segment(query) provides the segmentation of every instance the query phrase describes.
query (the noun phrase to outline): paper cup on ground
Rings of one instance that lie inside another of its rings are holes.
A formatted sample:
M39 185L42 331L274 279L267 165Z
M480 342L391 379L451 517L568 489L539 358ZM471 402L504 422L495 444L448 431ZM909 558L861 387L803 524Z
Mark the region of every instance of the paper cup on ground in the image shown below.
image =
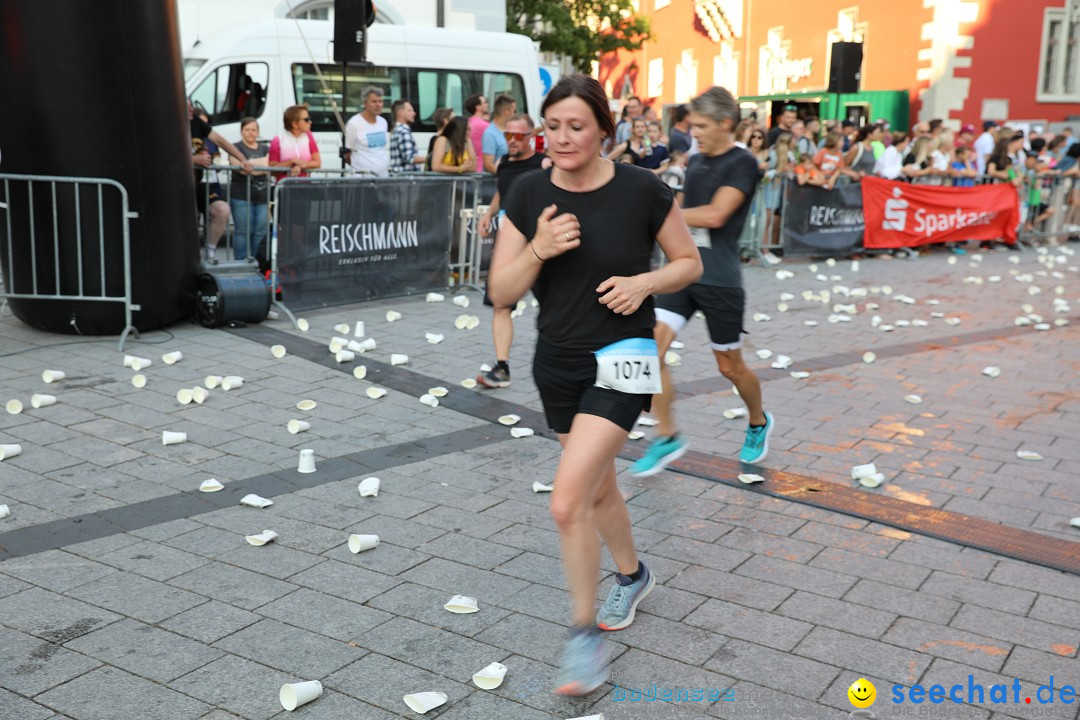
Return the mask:
M747 484L753 484L757 483L764 482L764 477L760 475L756 474L739 474L737 477L742 483Z
M35 394L31 396L31 404L33 408L38 409L56 404L57 400L56 396L41 394Z
M423 395L419 398L419 402L428 406L433 407L437 407L439 404L439 400L432 394L428 393Z
M364 351L362 343L356 340L350 340L345 347L348 351L355 353L363 353Z
M443 607L448 611L458 614L469 614L478 612L478 604L476 598L462 595L454 595Z
M361 352L369 352L376 349L377 345L376 341L372 338L367 338L360 343Z
M184 388L176 392L176 398L179 403L183 405L188 405L194 400L194 392L190 389Z
M141 374L135 374L131 380L132 385L136 388L141 389L145 387L147 382L145 375Z
M538 481L534 481L532 488L533 493L545 493L553 491L553 485L547 485L542 483Z
M869 364L873 363L876 359L876 354L870 351L868 351L863 354L862 359L864 363Z
M469 389L473 389L477 387L477 381L472 378L467 378L463 380L460 383L462 387Z
M18 444L0 444L0 460L10 459L21 454L23 448Z
M271 543L278 538L278 534L272 530L265 530L255 535L244 535L244 538L248 543L257 547Z
M391 310L386 312L386 322L394 322L401 319L402 317L401 313L396 311Z
M129 368L133 368L139 359L138 357L130 355L125 355L123 359L123 366Z
M375 477L368 477L361 482L358 486L358 491L361 497L374 497L378 495L381 482L379 478Z
M11 513L8 505L4 504L0 504L0 519L3 519L9 517Z
M183 357L183 353L180 351L174 351L167 353L163 354L162 359L165 364L170 365L174 364L180 361Z
M244 378L237 376L227 376L221 380L221 388L227 391L239 388L244 384Z
M207 398L209 394L208 390L201 386L192 387L192 399L198 404L202 404Z
M732 408L723 411L723 416L727 419L734 419L744 417L746 416L747 412L746 408Z
M1000 367L994 366L988 366L982 370L982 374L992 378L996 378L1000 376L1001 372Z
M199 491L208 493L211 492L216 492L224 489L224 485L220 483L217 479L211 478L202 482L199 487Z
M366 378L367 370L366 366L360 365L353 368L353 374L356 379L362 379Z
M407 706L415 712L423 714L446 703L448 697L445 693L439 692L422 692L405 695L403 700Z
M187 434L183 432L163 431L162 434L162 445L169 445L185 443L187 440Z
M331 339L328 345L329 352L334 355L348 346L349 340L345 338L335 337Z
M296 406L298 410L305 411L311 411L317 407L317 403L313 400L305 399L298 402Z
M270 320L278 320L280 316L277 312L273 310L269 310L266 317Z
M351 327L348 323L341 323L334 326L334 331L342 335L350 333Z
M510 432L512 437L520 439L521 438L532 436L534 435L534 430L530 428L513 427Z
M58 370L45 370L42 374L43 381L48 384L62 380L66 377L66 373Z
M354 337L359 338L363 338L365 335L365 325L363 321L356 321L354 329Z
M373 387L369 387L366 392L367 396L372 399L379 399L383 397L387 394L387 390L383 388Z
M431 303L439 303L444 302L445 296L441 294L433 292L428 292L425 298L426 302Z
M355 359L355 353L351 351L347 350L340 350L335 354L335 359L338 363L342 363L353 362Z
M470 302L468 297L464 295L456 295L453 299L453 304L465 308L469 307Z
M297 434L306 431L310 429L310 422L296 419L291 419L287 424L287 429L290 434Z
M286 684L281 687L279 694L279 699L285 711L292 711L299 707L316 699L322 694L323 686L318 680Z
M449 393L448 389L442 386L437 386L428 389L428 394L432 395L437 398L440 398L445 396Z
M254 494L247 494L239 501L244 505L262 509L273 505L273 501Z
M307 332L310 328L310 323L306 319L300 318L296 320L296 328L303 332Z
M379 545L379 536L371 534L350 534L348 541L348 548L352 553L357 554L364 551L373 549Z
M473 684L482 689L492 690L500 686L502 683L507 671L507 667L501 663L493 662L472 676Z
M885 480L884 474L880 473L871 474L873 475L858 478L858 481L862 486L870 488L875 488L881 485Z
M316 472L314 453L313 449L301 449L298 464L298 472L308 474Z
M277 344L270 347L271 354L275 358L280 359L286 356L287 350L284 345Z
M508 426L512 426L520 422L521 418L519 415L513 414L508 414L502 416L498 418L499 423Z
M628 434L628 439L636 441L641 439L645 436L643 432L637 431L630 431Z
M444 335L435 333L427 332L425 336L426 341L431 344L439 344L445 339Z
M870 477L878 472L874 463L867 464L852 466L851 477L856 480L861 478Z
M220 385L224 378L222 376L212 375L208 375L204 380L204 385L206 388L211 390L214 389Z
M21 413L23 409L23 403L17 399L12 399L6 402L5 408L8 413L13 415Z
M401 365L408 363L408 356L405 354L391 354L390 362L392 366Z

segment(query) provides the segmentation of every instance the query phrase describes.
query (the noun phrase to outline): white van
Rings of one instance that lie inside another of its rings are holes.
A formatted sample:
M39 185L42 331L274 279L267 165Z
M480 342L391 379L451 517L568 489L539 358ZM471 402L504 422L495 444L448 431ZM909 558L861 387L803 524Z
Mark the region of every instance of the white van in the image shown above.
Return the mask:
M342 66L333 62L333 22L280 19L257 22L223 31L189 49L185 58L185 90L194 103L206 110L215 129L233 143L240 140L240 119L251 115L258 119L261 137L267 139L283 132L283 111L291 105L307 103L313 122L312 128L325 167L342 167L338 152L343 138L329 98L333 97L344 123L361 108L361 91L370 84L384 89L385 115L392 130L391 103L398 98L409 98L418 113L412 130L422 154L436 130L431 118L438 107L452 107L456 115L463 115L465 98L480 92L491 102L500 93L515 97L519 112L526 112L538 123L542 89L535 45L526 37L518 34L421 27L376 23L370 27L366 67L350 63L347 82L343 83ZM343 84L347 86L348 106L342 106Z

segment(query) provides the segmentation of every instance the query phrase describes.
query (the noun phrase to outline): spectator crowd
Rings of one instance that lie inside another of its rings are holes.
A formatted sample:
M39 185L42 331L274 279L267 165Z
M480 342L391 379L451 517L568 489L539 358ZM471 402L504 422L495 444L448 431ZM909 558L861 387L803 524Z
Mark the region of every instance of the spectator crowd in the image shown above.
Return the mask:
M885 120L859 126L851 120L822 120L813 115L799 116L798 106L786 104L768 127L755 114L740 121L735 132L736 145L753 154L762 175L739 246L744 261L758 256L762 247L778 247L785 182L830 190L871 176L932 186L969 186L991 182L1012 183L1018 190L1025 231L1038 232L1055 212L1065 213L1059 223L1072 235L1080 234L1080 189L1063 190L1055 177L1080 178L1080 145L1070 127L1055 135L1030 134L988 119L980 128L965 123L955 130L941 119L917 122L908 130L892 129ZM383 115L383 90L373 85L362 91L362 109L345 124L345 165L360 173L380 177L419 172L459 175L477 173L494 174L510 154L508 142L514 134L506 127L511 118L524 119L534 151L543 154L543 132L538 119L519 114L515 99L505 94L491 100L479 93L466 98L461 116L451 108L438 108L431 117L437 131L422 154L411 131L418 114L409 99L397 98L390 107L391 124ZM235 258L265 256L267 174L301 176L322 165L306 105L287 108L283 121L287 130L267 143L258 139L258 124L254 118L243 119L232 157L244 156L249 165L233 177L228 202L222 201L220 185L205 185L202 171L210 166L206 150L217 150L204 117L192 121L193 148L197 142L196 173L203 213L209 200L208 260L231 215L236 229ZM649 169L675 189L681 189L688 158L697 152L687 106L675 106L665 118L633 96L624 105L614 133L602 150L608 159Z

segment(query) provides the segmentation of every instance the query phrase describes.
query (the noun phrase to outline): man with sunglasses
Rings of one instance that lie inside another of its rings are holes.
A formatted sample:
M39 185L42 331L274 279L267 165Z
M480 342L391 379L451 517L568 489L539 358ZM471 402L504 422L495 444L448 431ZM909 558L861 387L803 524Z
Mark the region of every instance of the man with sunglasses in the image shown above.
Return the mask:
M509 195L516 180L526 173L546 166L547 158L535 152L532 142L534 126L528 114L515 114L506 121L503 136L509 151L504 161L498 164L496 172L496 193L480 222L480 235L485 238L491 237L493 218L504 215L499 207ZM513 338L513 323L510 307L495 307L485 291L484 304L493 308L493 338L496 354L496 362L492 370L480 374L477 378L478 384L490 388L504 388L510 386L509 356Z

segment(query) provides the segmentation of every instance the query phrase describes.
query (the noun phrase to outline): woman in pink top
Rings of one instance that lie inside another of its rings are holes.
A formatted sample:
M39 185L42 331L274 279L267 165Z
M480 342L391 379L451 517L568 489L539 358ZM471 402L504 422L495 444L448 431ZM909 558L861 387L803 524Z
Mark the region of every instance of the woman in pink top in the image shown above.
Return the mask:
M289 167L288 175L292 177L307 176L306 170L321 168L321 160L316 141L311 131L311 118L306 105L294 105L285 110L283 119L286 132L273 138L271 142L269 154L269 166L274 167Z

